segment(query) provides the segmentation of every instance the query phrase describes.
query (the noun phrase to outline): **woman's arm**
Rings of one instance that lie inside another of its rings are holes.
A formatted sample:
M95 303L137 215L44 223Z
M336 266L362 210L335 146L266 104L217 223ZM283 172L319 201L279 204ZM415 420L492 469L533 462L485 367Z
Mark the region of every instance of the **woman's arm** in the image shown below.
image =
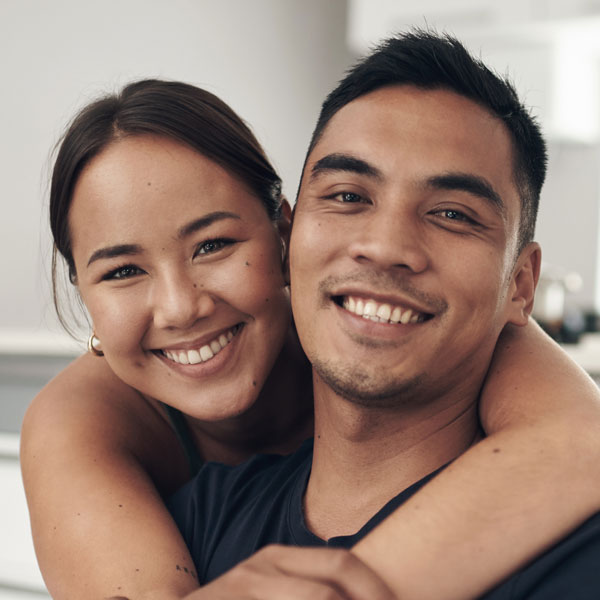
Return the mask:
M56 600L90 598L125 597L129 599L154 598L162 600L180 597L198 587L189 553L156 488L155 482L161 482L166 494L188 477L186 461L162 416L143 398L116 378L103 360L87 355L77 360L44 388L28 409L22 430L21 461L37 556L48 589Z
M488 436L460 457L401 507L381 525L353 548L353 552L382 577L400 598L439 599L451 600L477 597L535 557L600 509L600 391L593 381L531 320L525 327L509 326L501 335L480 401L480 413L483 426Z

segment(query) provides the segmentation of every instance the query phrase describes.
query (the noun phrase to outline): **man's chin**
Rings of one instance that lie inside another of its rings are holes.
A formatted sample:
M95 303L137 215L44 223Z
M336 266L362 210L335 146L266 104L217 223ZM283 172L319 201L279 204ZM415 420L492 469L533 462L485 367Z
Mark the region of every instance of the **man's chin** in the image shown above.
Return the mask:
M326 361L314 360L313 367L323 382L336 394L349 402L366 408L381 409L397 409L414 404L419 396L418 390L422 388L423 380L422 376L416 376L410 379L401 381L397 378L392 379L384 373L378 372L374 373L358 368L343 367Z

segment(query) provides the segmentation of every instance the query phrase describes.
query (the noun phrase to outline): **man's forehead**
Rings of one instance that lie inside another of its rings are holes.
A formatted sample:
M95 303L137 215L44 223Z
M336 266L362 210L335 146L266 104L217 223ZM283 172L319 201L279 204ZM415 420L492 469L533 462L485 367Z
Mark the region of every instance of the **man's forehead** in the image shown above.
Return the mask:
M388 176L396 178L400 171L417 178L415 182L434 188L464 189L488 199L503 213L508 206L504 203L516 204L517 215L521 210L514 178L513 144L508 129L500 119L474 101L446 88L425 89L410 85L395 85L382 88L359 97L345 105L332 116L306 159L299 196L324 174L339 172L349 172L382 181Z
M483 127L494 130L503 137L512 155L512 144L506 127L499 118L474 101L448 88L428 89L406 84L386 86L360 96L341 107L327 122L308 155L304 166L303 177L310 174L315 163L327 154L344 153L356 154L359 147L375 149L379 142L378 136L386 135L393 130L399 134L412 127L418 131L444 131L446 135L435 142L449 141L448 135L463 135L469 129L474 137L485 143Z

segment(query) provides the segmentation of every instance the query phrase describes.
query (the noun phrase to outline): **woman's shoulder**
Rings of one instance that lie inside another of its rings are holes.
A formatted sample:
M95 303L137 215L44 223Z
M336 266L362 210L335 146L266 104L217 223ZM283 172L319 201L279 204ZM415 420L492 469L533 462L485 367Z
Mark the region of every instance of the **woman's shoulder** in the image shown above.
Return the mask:
M51 452L68 455L70 463L92 459L96 462L122 460L137 461L149 475L161 493L168 493L189 478L185 456L162 408L156 401L145 397L116 377L105 360L84 354L68 366L43 388L27 409L21 434L22 457L26 460L28 454L34 453L39 458Z

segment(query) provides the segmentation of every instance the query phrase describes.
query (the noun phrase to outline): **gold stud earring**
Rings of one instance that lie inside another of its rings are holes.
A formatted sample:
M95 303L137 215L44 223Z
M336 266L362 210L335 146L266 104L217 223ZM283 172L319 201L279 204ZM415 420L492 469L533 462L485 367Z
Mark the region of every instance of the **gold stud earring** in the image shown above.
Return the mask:
M93 331L88 338L87 346L88 352L96 356L100 357L105 356L101 348L101 343Z

